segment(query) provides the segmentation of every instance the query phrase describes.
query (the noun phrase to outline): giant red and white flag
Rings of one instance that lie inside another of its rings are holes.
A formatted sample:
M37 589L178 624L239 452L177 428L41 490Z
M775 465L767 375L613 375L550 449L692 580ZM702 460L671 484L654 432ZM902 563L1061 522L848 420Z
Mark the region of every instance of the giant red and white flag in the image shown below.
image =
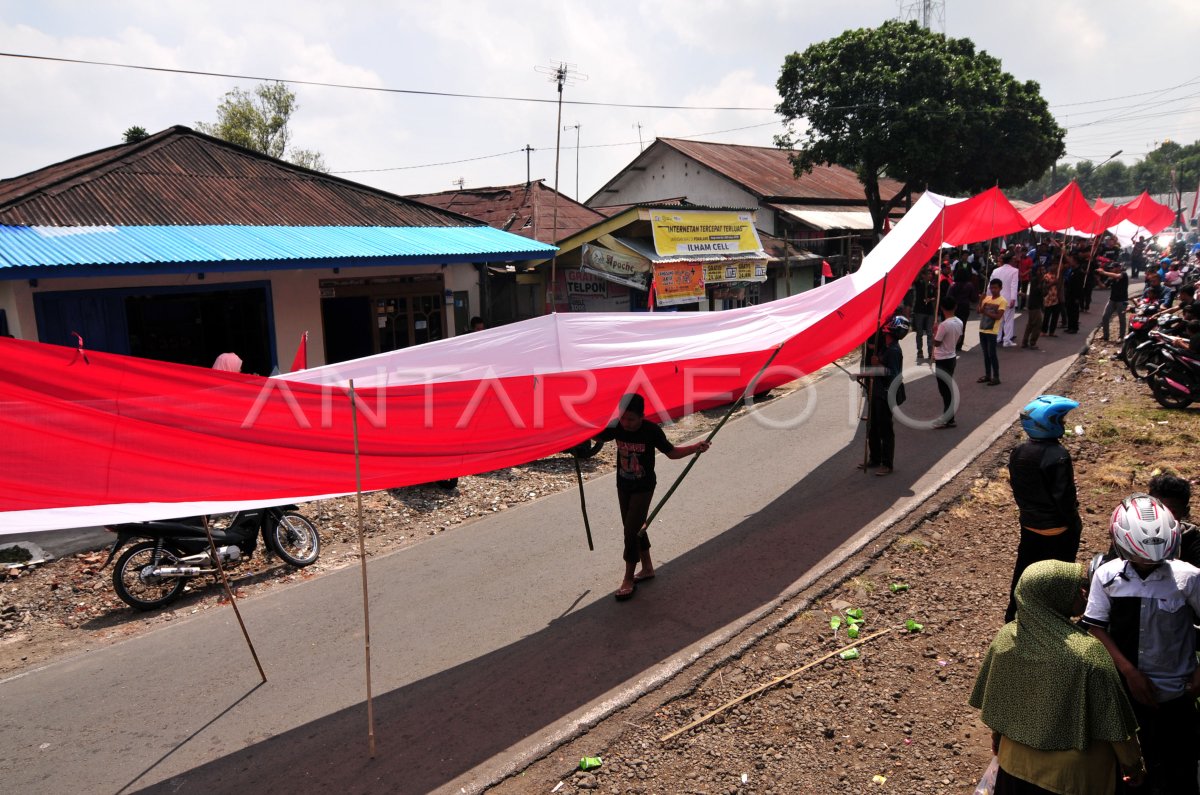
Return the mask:
M939 249L942 225L985 240L987 225L964 215L973 205L926 193L852 274L790 298L718 313L557 314L332 366L264 378L96 352L81 360L73 348L0 338L0 428L5 444L5 465L0 471L0 533L156 519L302 501L355 491L355 456L349 382L357 392L363 490L399 487L512 466L553 454L590 437L613 418L620 395L634 390L645 395L649 412L660 418L675 417L736 399L777 348L780 352L757 386L762 390L814 371L852 350L874 331L882 313L899 304L917 271Z

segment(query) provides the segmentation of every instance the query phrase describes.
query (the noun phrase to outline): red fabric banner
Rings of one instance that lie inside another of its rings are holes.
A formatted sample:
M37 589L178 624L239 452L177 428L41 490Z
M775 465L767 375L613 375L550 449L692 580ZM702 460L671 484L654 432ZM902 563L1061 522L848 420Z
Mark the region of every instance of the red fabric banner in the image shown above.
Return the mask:
M953 246L959 246L994 238L1003 237L1029 228L1030 223L1009 201L998 187L994 187L962 202L948 204L945 210L944 242Z
M1170 208L1155 201L1151 198L1148 192L1145 191L1135 199L1119 208L1119 220L1126 220L1146 230L1152 235L1159 233L1173 223L1175 213Z
M1086 200L1076 182L1072 180L1061 191L1020 212L1030 225L1039 226L1048 231L1060 231L1077 230L1089 234L1101 220Z
M363 490L391 488L498 469L548 456L592 436L613 418L620 395L634 390L645 395L649 414L667 419L737 399L777 346L780 354L755 388L757 392L813 372L858 346L902 299L916 273L938 250L942 199L927 193L852 275L790 298L720 313L634 313L553 315L282 378L266 378L89 351L86 364L74 349L0 338L0 424L8 460L0 473L0 533L170 517L305 500L355 490L354 448L346 372L356 372ZM420 375L431 361L443 369L435 376Z

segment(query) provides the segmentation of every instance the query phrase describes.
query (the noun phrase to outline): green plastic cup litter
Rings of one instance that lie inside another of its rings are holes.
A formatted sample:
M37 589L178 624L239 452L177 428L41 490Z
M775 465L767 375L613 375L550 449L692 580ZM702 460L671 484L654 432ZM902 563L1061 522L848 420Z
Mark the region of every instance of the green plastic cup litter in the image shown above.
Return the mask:
M579 766L579 770L589 770L601 767L603 763L601 757L584 757L580 759Z
M852 648L843 652L838 656L843 660L855 660L860 658L860 651L856 648Z
M839 629L843 622L841 617L836 615L830 619L830 626L835 632Z
M852 625L847 628L847 634L850 639L857 639L861 633L857 625Z
M923 625L909 618L905 623L906 629L911 633L920 633L923 629Z
M892 583L889 587L892 592L895 593L911 590L909 584L905 583Z
M859 622L862 623L864 614L862 609L853 608L847 610L846 613L848 620Z

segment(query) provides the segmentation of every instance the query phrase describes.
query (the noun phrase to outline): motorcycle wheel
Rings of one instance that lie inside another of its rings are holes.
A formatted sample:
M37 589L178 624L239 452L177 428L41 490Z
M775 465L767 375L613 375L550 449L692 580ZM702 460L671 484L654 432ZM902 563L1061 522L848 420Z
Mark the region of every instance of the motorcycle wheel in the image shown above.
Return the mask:
M152 610L166 605L178 598L185 586L185 577L152 578L143 576L143 570L154 565L155 541L144 541L133 545L120 556L113 571L113 586L119 598L131 607L140 610ZM177 565L178 558L183 554L169 544L164 544L160 565Z
M318 559L320 551L320 539L315 527L308 519L297 513L288 512L270 515L266 541L271 550L290 565L300 568L310 565Z
M1144 379L1163 361L1158 348L1153 345L1146 348L1136 350L1128 361L1128 366L1135 379Z
M1174 409L1187 408L1193 401L1191 394L1182 394L1166 383L1166 376L1180 383L1187 383L1187 376L1171 365L1166 365L1151 372L1147 377L1147 382L1156 401L1165 408Z
M1128 365L1134 352L1142 340L1137 340L1132 336L1127 336L1123 343L1119 353L1119 358Z

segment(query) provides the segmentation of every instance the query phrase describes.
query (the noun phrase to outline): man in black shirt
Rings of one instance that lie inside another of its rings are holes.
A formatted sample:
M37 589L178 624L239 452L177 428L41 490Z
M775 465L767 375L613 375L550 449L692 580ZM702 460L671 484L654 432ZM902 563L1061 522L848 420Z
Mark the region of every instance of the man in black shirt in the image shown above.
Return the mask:
M1124 339L1126 332L1126 311L1128 303L1128 295L1129 277L1123 268L1117 263L1109 263L1096 272L1097 277L1109 287L1110 295L1103 314L1101 323L1102 337L1104 341L1109 341L1109 325L1112 316L1115 312L1119 319L1119 338Z
M627 393L620 401L618 419L595 438L600 442L615 440L617 447L617 491L624 532L624 547L625 575L614 597L624 601L634 595L637 583L652 579L656 573L650 556L650 542L647 534L641 532L649 512L656 483L654 468L656 448L672 460L707 451L710 447L708 440L677 447L669 441L660 425L645 419L645 406L643 396ZM634 573L640 560L641 570Z

